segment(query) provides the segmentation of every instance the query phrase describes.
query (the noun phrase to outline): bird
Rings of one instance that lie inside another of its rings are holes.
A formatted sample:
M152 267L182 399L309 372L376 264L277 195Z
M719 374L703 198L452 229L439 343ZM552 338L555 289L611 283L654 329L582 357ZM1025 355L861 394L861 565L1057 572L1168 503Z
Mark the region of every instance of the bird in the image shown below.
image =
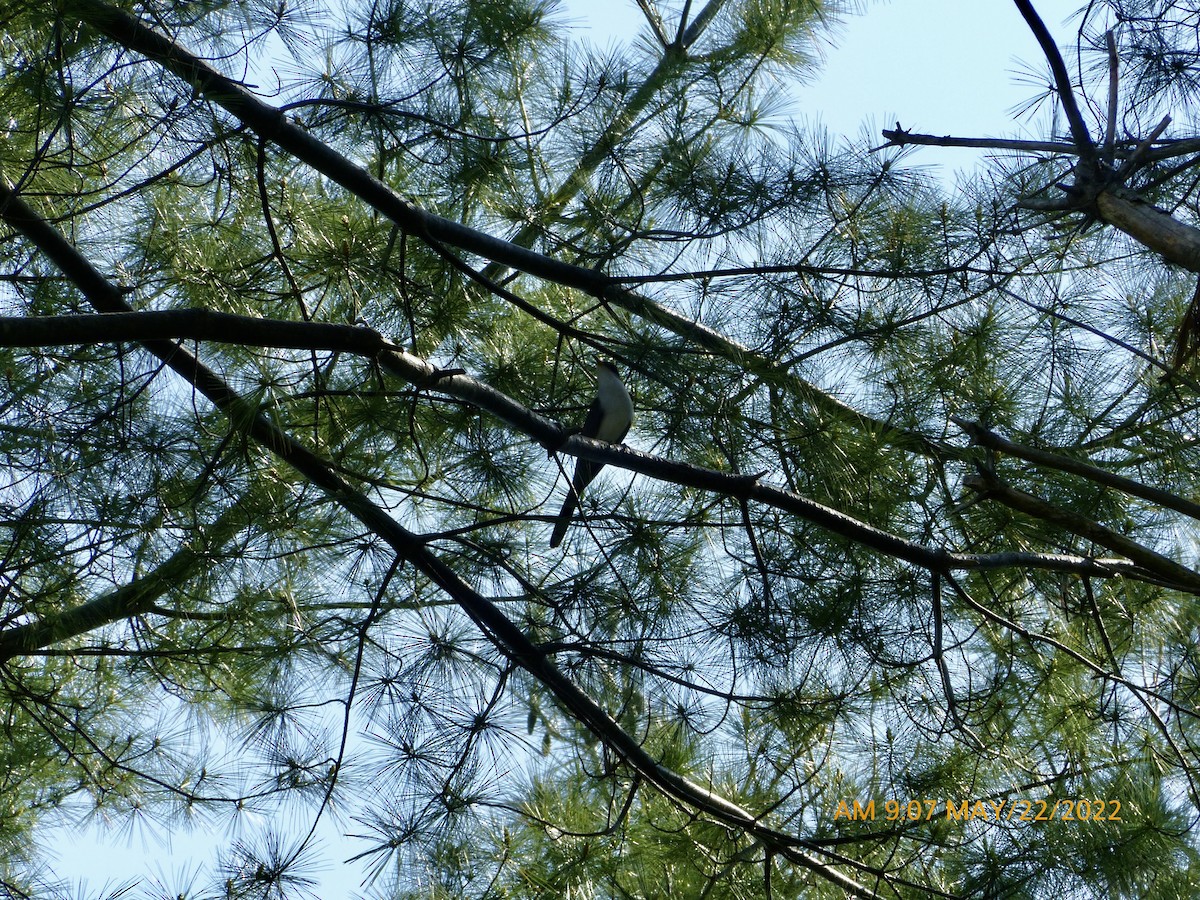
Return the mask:
M615 365L609 359L597 357L596 373L597 393L579 433L586 437L612 443L620 443L630 429L634 414L632 401ZM549 547L556 548L562 542L583 492L602 468L603 464L577 457L570 487L556 520Z

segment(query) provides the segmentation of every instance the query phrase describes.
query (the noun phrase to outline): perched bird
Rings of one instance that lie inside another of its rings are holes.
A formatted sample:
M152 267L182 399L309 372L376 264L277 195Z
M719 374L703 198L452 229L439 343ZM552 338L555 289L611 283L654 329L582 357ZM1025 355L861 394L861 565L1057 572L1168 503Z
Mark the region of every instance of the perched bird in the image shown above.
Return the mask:
M583 426L579 433L586 437L613 443L621 442L630 429L633 417L633 405L629 394L612 362L602 358L597 358L597 394L589 410ZM554 549L561 543L584 490L592 481L603 466L598 463L577 457L569 492L558 515L549 545Z

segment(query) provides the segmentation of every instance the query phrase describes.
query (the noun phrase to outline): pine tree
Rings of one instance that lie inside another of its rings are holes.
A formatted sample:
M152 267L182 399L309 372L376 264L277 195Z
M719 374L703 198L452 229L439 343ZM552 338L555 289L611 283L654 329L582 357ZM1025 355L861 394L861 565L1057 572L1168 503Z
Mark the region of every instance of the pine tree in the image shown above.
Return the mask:
M150 896L311 897L323 867L342 866L377 897L1194 897L1200 874L1193 823L1199 799L1196 521L1200 236L1195 195L1197 34L1193 13L1165 0L1089 3L1066 57L1030 2L1014 2L1042 46L1059 133L1034 142L884 131L885 147L836 146L787 122L784 87L813 67L817 42L842 8L815 0L641 1L643 41L602 53L580 42L550 0L389 0L333 6L229 0L153 5L14 0L0 14L2 348L0 694L5 710L0 886L11 897L71 895L42 851L44 831L91 819L122 829L227 832L219 862L175 884L134 880L112 892ZM617 361L638 410L627 448L581 438L596 353ZM974 180L950 187L911 164L916 146L983 146L994 154ZM604 464L560 549L546 546L575 456Z

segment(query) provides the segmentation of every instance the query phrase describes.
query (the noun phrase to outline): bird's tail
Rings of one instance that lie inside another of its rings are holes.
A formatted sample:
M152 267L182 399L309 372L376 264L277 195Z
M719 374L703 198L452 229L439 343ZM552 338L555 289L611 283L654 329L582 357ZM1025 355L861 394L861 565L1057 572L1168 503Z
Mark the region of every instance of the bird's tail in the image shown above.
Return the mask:
M555 522L549 545L551 549L557 548L561 543L569 527L577 502L577 496L575 490L570 489L567 496Z

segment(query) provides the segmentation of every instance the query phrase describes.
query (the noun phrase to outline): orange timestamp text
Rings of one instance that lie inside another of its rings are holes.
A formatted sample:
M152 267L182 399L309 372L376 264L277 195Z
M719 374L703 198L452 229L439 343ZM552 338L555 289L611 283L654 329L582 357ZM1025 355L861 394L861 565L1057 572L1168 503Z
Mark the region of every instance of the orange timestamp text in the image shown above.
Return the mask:
M1104 799L1032 799L1019 798L995 800L976 800L922 799L874 801L840 800L834 813L834 821L930 821L936 817L952 821L1070 822L1104 823L1121 821L1121 801Z

